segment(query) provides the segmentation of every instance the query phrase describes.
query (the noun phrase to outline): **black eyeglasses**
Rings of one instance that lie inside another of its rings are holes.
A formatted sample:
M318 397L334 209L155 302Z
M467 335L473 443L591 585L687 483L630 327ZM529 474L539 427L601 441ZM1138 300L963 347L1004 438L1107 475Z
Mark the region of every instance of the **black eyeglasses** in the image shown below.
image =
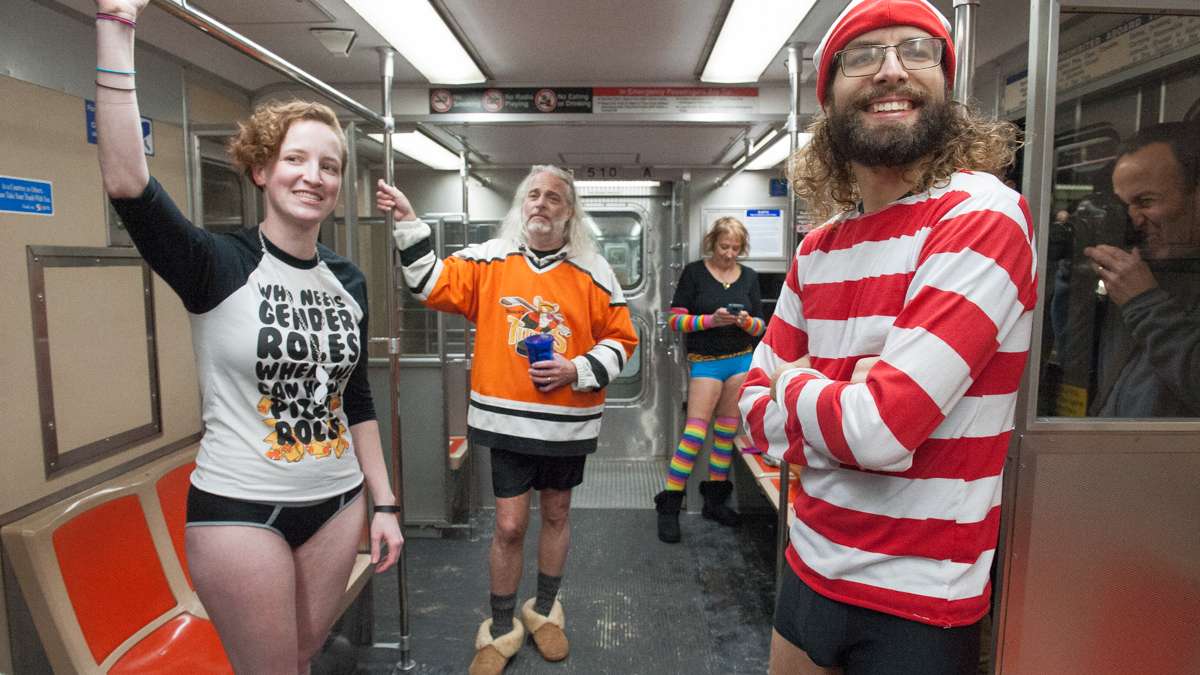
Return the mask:
M941 64L945 48L944 39L932 37L920 37L902 41L894 45L869 45L845 49L836 53L843 74L847 77L859 77L872 76L879 72L885 60L888 49L894 49L901 64L906 70L918 70L931 68Z

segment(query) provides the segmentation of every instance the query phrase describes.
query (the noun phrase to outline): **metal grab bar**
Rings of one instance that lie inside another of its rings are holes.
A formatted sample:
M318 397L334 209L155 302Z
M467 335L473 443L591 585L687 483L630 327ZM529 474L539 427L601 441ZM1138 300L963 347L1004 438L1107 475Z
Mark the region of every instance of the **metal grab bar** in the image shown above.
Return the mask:
M973 83L975 66L975 45L976 11L981 0L954 0L954 40L956 48L956 59L955 82L952 95L953 100L965 104L969 101L971 89Z
M182 0L152 0L154 5L255 60L306 86L367 120L391 128L383 117L352 98L304 71L286 60Z

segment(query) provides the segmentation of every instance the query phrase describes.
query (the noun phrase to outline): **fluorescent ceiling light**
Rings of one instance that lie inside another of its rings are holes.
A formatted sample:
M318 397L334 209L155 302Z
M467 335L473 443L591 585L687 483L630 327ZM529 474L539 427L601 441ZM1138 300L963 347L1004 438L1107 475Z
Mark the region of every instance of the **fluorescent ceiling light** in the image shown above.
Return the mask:
M766 68L814 5L817 0L734 0L705 66L700 79L705 82L724 83L756 82Z
M461 166L461 157L446 148L419 131L392 134L392 141L393 149L421 163L438 170L459 170ZM383 144L383 134L370 134L370 137Z
M427 0L346 0L347 4L367 22L416 69L432 84L467 84L484 82L486 78L470 56Z
M580 180L575 182L576 188L639 188L658 187L661 183L655 180L613 180L609 181L599 180Z
M746 166L746 170L759 170L773 168L788 158L790 146L788 134L781 134L766 150ZM812 134L801 132L798 136L798 148L802 148L811 140Z

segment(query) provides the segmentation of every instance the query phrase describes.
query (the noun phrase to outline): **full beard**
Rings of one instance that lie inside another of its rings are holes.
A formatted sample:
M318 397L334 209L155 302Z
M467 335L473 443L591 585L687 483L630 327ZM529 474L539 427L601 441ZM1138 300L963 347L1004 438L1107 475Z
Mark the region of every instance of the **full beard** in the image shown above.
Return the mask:
M564 235L565 231L565 221L561 222L551 222L540 218L536 220L526 220L524 227L524 231L527 238L538 238L551 237L557 233L560 237Z
M872 88L844 106L833 103L828 125L832 150L836 158L842 162L853 162L869 167L902 166L911 164L928 155L944 144L953 120L953 108L947 100L933 101L923 93L907 86L893 89ZM911 99L918 113L916 123L911 128L901 124L889 124L868 128L861 113L867 111L871 100L890 94L901 94Z

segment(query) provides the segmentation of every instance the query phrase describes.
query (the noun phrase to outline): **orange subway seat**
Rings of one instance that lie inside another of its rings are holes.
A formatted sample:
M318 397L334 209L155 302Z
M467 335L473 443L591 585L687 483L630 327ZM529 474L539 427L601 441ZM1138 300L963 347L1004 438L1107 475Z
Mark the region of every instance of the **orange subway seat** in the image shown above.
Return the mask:
M197 675L225 675L233 672L214 627L210 622L185 613L174 618L158 628L129 649L109 670L109 674L147 675L161 673L165 675L181 672Z
M89 649L98 663L141 628L174 607L177 603L162 568L151 533L137 496L132 494L92 506L58 527L51 538L69 598Z

